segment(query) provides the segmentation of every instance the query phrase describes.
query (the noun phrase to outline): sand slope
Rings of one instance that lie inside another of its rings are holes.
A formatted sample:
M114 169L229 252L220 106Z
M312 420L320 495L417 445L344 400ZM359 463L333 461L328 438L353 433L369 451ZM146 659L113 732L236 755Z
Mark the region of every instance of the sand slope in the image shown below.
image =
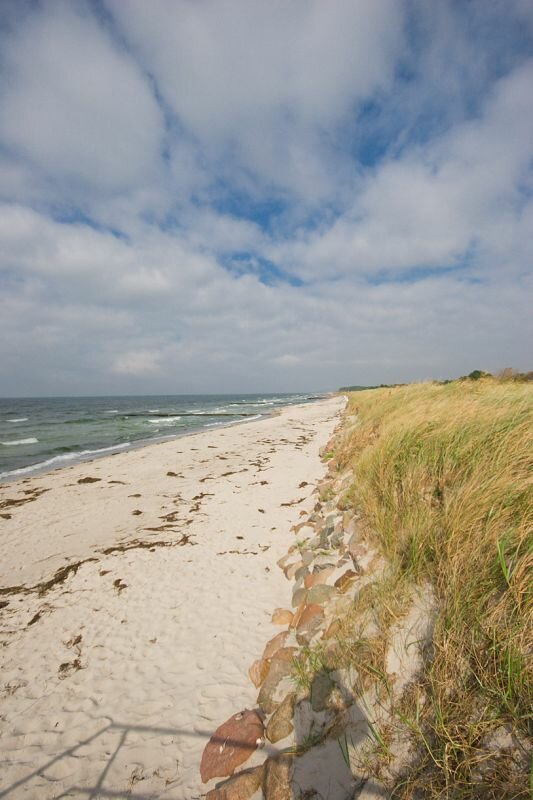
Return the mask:
M1 663L0 698L1 738L0 797L89 797L200 798L209 787L201 786L198 770L202 749L213 730L244 703L253 708L257 693L247 677L247 669L277 629L270 622L272 608L289 604L289 587L276 563L290 542L289 529L303 509L311 509L313 485L325 472L317 452L330 436L345 401L337 398L284 410L280 416L258 422L224 428L95 461L0 488L0 519L0 587L13 587L0 596ZM56 571L71 564L71 573ZM84 477L101 480L79 484Z

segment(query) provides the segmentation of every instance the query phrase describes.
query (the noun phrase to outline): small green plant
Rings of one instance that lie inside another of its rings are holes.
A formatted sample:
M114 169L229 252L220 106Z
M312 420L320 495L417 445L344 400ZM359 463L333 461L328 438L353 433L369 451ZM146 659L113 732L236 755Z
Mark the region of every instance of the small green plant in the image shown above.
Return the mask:
M296 687L300 690L310 691L312 682L315 676L326 667L326 660L321 645L316 645L312 647L306 646L302 647L299 653L292 661L292 678Z

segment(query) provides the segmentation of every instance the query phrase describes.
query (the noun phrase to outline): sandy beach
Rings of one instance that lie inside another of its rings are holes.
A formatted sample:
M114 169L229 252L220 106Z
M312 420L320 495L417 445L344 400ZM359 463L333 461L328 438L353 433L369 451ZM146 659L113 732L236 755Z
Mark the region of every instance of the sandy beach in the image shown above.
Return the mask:
M314 505L313 488L325 472L318 454L337 424L344 399L333 399L284 409L280 415L257 422L217 429L101 459L0 487L0 602L2 671L0 702L2 764L0 797L58 798L63 797L135 797L186 800L202 797L213 784L201 785L199 769L202 750L215 728L241 707L254 708L257 693L246 672L278 629L270 622L273 608L290 605L290 587L276 564L291 542L290 527Z

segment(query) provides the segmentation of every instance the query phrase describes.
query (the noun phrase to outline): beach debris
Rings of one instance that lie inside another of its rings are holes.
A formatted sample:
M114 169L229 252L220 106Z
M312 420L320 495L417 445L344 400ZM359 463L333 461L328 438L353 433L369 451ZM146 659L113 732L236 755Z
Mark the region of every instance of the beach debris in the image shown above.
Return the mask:
M45 488L29 490L32 493L25 492L25 497L21 498L17 498L13 499L9 498L0 502L0 509L19 506L34 501L43 494L51 489Z
M287 502L280 503L280 507L290 507L299 504L304 501L305 501L306 497L301 497L299 499Z
M114 580L113 585L116 590L119 595L123 589L127 588L127 584L123 582L121 578L117 578L119 579Z
M193 546L197 543L191 541L189 534L182 534L181 538L176 541L168 541L162 540L150 541L134 540L128 543L112 546L99 551L104 555L108 555L117 552L125 552L134 549L148 549L152 551L159 547L166 547L183 546L187 544ZM147 528L144 530L151 530L153 529ZM97 560L95 559L87 559L90 560Z
M264 732L263 723L258 711L245 709L231 717L218 728L211 737L204 749L200 766L201 782L206 783L213 778L230 776L234 773L235 769L247 760L257 748L258 740L262 739Z
M101 481L103 479L89 476L78 479L77 482L79 484L89 484Z
M64 662L59 666L58 671L58 676L60 680L62 680L69 677L77 671L82 669L81 660L77 658L70 662Z
M243 771L220 783L213 789L207 793L205 800L249 800L261 785L263 777L263 765L251 769Z

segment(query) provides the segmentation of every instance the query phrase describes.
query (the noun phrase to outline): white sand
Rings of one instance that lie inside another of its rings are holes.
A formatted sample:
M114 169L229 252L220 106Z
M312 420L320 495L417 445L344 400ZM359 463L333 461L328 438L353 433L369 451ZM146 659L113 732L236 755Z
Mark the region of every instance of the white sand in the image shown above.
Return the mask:
M0 518L0 587L31 587L52 577L60 566L92 558L42 596L36 590L0 595L8 605L0 611L1 676L0 681L0 797L20 798L99 797L172 798L186 800L202 797L213 784L201 786L198 769L203 748L212 731L237 710L254 706L257 694L247 675L248 666L261 654L265 642L279 630L269 620L275 606L289 606L291 587L275 564L291 544L290 526L316 502L311 490L325 471L317 452L330 436L345 401L335 398L317 403L285 409L281 415L263 421L219 429L125 453L0 487L0 514L12 514L10 519ZM137 541L175 543L189 536L187 544L102 554L105 548ZM3 501L31 497L34 489L48 489L34 501L2 508ZM85 476L102 479L96 483L77 484Z

